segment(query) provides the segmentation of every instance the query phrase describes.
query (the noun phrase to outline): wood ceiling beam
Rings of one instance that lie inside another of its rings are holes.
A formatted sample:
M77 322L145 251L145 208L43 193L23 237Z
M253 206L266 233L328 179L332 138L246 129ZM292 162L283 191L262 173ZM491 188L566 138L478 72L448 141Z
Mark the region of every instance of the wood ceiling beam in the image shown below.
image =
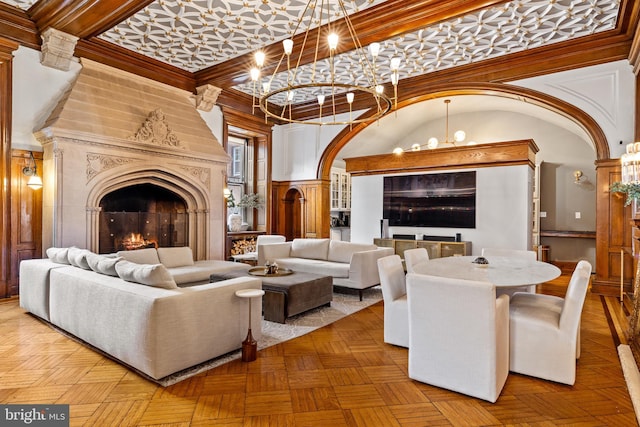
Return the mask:
M495 83L512 81L625 59L628 57L632 41L623 35L610 32L603 34L584 37L578 40L559 43L482 61L401 80L398 89L400 103L410 103L410 99L423 97L433 87L440 87L457 82L470 82L474 83L491 82ZM317 117L318 112L317 103L311 102L297 106L292 112L292 117L298 120L307 120ZM348 112L348 104L341 99L336 105L338 113ZM391 93L392 88L388 83L385 88L385 93Z
M27 12L41 32L50 27L83 39L94 37L118 24L152 2L154 0L49 0L36 2Z
M87 58L100 63L166 84L195 93L196 84L192 73L145 56L97 38L93 38L89 41L79 40L76 46L75 53L76 56Z
M25 12L14 7L0 2L0 36L8 39L33 49L39 49L41 42L36 26Z

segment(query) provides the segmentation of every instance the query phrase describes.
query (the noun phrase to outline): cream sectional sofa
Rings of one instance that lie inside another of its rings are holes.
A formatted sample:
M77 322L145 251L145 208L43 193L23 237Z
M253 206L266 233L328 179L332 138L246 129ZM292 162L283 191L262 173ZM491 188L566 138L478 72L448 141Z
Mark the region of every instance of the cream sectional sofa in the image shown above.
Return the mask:
M275 262L281 267L293 270L332 276L334 286L357 289L362 300L362 290L380 284L377 263L377 259L394 253L392 248L380 248L372 244L364 244L326 239L304 238L299 238L289 242L261 245L258 251L258 265L264 265L266 261Z
M46 320L124 363L153 378L159 379L240 348L248 330L248 302L235 296L235 291L243 289L261 289L261 280L250 277L241 277L208 284L208 275L215 271L250 268L241 264L223 261L192 261L187 265L177 265L179 260L185 261L190 252L189 248L163 248L155 254L173 267L167 268L162 264L134 263L130 259L147 260L154 254L146 249L134 254L100 256L78 248L49 248L49 259L26 260L20 263L20 304L22 308ZM261 299L252 304L252 334L258 339L261 335ZM178 281L189 286L178 287ZM206 275L207 280L199 280Z

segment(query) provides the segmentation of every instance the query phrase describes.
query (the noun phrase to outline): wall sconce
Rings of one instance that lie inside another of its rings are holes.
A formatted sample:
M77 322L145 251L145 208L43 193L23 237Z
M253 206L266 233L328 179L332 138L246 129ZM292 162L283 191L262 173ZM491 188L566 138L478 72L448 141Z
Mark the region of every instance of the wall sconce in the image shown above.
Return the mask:
M223 195L225 199L228 199L230 197L231 193L230 189L227 187L226 186L223 190Z
M581 179L583 175L583 172L579 170L577 170L573 172L574 179L574 183L576 184L580 184L582 182Z
M35 190L41 189L43 185L42 179L37 175L37 166L32 152L30 150L30 159L27 166L22 169L22 173L26 176L30 177L27 183L27 186Z

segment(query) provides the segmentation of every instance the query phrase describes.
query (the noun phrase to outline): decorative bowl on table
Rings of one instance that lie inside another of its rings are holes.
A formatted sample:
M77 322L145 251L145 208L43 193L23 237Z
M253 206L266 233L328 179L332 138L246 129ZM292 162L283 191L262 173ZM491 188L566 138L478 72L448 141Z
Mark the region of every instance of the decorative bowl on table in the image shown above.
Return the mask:
M475 265L474 266L481 268L485 268L489 266L489 261L484 257L477 257L471 262Z

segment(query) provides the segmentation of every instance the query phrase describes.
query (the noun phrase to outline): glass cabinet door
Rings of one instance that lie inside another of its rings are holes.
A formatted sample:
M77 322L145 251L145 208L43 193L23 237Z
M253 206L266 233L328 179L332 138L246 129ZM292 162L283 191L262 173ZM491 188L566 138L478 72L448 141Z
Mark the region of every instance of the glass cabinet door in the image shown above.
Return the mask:
M340 173L336 172L331 172L330 193L331 191L331 210L340 209L340 189L341 191L340 184Z

